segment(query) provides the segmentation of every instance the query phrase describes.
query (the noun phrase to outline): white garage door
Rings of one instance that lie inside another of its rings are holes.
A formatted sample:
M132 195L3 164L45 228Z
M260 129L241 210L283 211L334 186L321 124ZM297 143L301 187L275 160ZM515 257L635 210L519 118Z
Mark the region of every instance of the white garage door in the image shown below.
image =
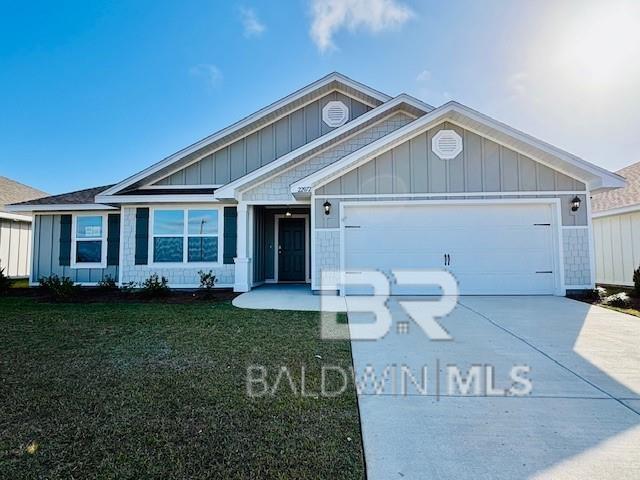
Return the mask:
M400 205L346 205L344 212L344 265L346 273L372 269L382 271L391 278L390 271L394 269L445 269L455 275L462 295L519 294L554 294L556 273L555 260L557 246L554 237L553 215L550 204L512 204ZM438 294L440 289L411 286L392 285L393 294ZM366 293L361 287L348 287L346 294Z

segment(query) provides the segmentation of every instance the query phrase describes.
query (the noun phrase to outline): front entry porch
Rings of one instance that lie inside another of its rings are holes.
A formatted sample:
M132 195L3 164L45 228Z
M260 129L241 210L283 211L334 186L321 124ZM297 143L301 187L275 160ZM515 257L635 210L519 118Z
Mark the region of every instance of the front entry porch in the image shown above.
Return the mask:
M250 205L238 204L238 250L236 260L236 278L234 290L238 292L246 292L257 286L276 283L309 284L311 280L311 210L309 205Z
M306 284L284 284L266 284L255 288L248 292L244 293L233 300L233 305L238 308L251 309L285 310L296 311L321 311L321 306L326 312L329 306L325 305L321 305L321 295L316 295L312 293L310 285ZM338 297L338 307L335 311L342 312L346 312L346 305L344 297ZM331 307L337 304L332 302Z

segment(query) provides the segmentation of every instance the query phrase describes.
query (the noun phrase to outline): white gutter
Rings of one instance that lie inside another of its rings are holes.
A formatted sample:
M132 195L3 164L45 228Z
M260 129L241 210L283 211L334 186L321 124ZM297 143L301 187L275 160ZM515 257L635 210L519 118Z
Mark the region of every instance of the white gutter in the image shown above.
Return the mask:
M135 203L185 203L218 202L219 200L215 199L212 194L187 194L183 195L179 194L155 195L108 195L100 194L96 196L96 202L105 203L130 204Z
M592 218L600 218L604 217L617 215L631 213L635 212L640 211L640 204L633 204L635 205L630 205L611 209L603 211L595 212L592 213Z
M9 205L5 206L6 210L13 212L29 212L52 211L72 211L95 210L117 210L118 208L112 206L100 204L32 204L30 205Z
M32 222L32 216L14 214L1 211L0 212L0 218L3 219L18 221Z

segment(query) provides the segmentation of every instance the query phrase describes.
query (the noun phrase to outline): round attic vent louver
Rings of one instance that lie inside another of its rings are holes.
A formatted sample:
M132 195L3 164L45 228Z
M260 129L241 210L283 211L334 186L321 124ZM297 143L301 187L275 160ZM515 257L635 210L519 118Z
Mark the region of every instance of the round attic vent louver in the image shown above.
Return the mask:
M340 101L329 101L324 107L322 111L322 116L324 123L333 128L338 127L343 125L347 122L349 113L348 107L344 103Z
M432 150L440 159L452 159L462 152L463 147L462 143L462 139L458 133L452 130L439 130L434 136L432 140Z

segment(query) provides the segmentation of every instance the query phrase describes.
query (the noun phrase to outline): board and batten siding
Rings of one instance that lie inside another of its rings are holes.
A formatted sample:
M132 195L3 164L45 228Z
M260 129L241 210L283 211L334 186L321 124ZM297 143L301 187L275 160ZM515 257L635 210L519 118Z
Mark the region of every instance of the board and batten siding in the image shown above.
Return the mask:
M234 180L268 163L333 130L322 121L322 109L329 101L340 100L349 108L349 122L372 108L340 92L333 92L283 117L271 124L217 151L155 183L155 185L222 185Z
M31 282L37 282L40 278L55 275L69 278L75 282L92 284L101 281L108 276L118 281L118 266L108 266L104 268L72 268L68 266L61 266L59 261L60 251L60 229L61 215L44 215L38 214L34 216L33 229L33 252Z
M317 228L337 228L339 224L339 207L342 194L345 200L352 195L362 196L362 200L375 200L377 195L396 195L401 198L403 194L410 194L417 199L416 194L431 194L443 193L441 197L424 197L424 199L448 199L447 193L498 193L513 192L513 196L502 196L502 198L521 198L520 192L527 192L526 197L533 198L556 197L560 198L563 226L587 226L587 210L584 206L576 212L571 212L571 200L576 193L532 195L528 192L576 192L585 191L585 184L519 153L474 133L448 123L444 123L409 140L337 178L316 190L315 220ZM458 132L463 139L463 151L453 160L441 160L431 149L432 135L443 129L452 129ZM321 206L325 195L333 196L331 214L326 216ZM578 194L585 206L586 194ZM492 198L475 196L470 198Z
M30 264L31 252L31 223L26 221L22 221L10 219L0 219L0 269L4 269L4 274L10 277L15 278L28 277Z
M314 218L314 261L312 265L312 288L319 288L320 271L336 271L340 264L340 206L342 202L373 201L395 201L402 202L456 199L460 200L558 198L561 206L561 230L565 284L567 288L588 288L592 285L591 274L591 244L589 240L589 219L587 213L587 200L585 184L479 135L448 123L444 123L417 136L349 171L344 171L341 176L315 190L312 211ZM431 141L435 133L444 128L456 130L463 139L463 151L454 159L442 160L431 151ZM571 199L577 194L582 201L582 207L575 212L571 212ZM331 205L330 215L325 215L323 203L329 199Z
M633 286L633 271L640 266L640 211L623 214L601 217L593 219L593 226L596 261L596 282L609 285Z
M403 143L340 177L317 190L315 194L369 194L499 192L538 191L585 191L585 184L541 164L530 158L474 133L451 124L444 123ZM442 160L430 149L433 136L442 129L454 129L463 139L463 150L455 159Z

